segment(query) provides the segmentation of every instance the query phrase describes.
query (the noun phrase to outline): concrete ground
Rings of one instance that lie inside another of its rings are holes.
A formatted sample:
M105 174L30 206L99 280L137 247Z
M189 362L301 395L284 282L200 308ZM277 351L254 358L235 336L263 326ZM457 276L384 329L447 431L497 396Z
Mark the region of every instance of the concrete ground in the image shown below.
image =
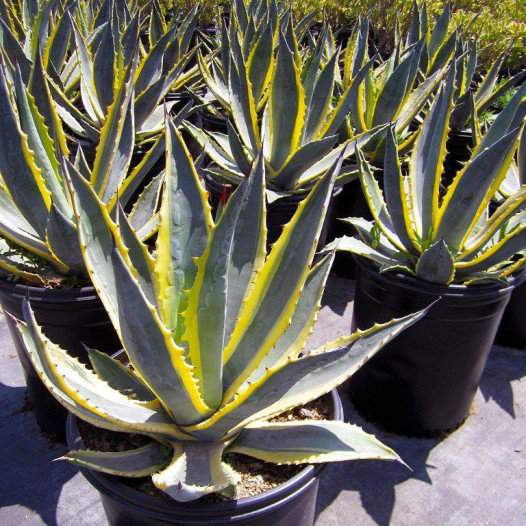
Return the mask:
M398 452L413 471L399 465L374 461L336 464L327 468L321 481L317 509L316 526L371 525L496 525L517 526L526 524L526 382L520 380L526 375L526 352L502 348L495 346L490 356L472 414L463 427L443 441L399 437L380 432L363 420L345 403L346 420L360 424ZM23 374L3 318L0 328L0 526L58 525L63 526L98 526L107 523L97 493L71 465L61 461L52 462L66 452L65 446L50 443L41 435L32 415L25 407ZM328 284L323 307L311 344L348 331L352 309L353 281L331 278Z

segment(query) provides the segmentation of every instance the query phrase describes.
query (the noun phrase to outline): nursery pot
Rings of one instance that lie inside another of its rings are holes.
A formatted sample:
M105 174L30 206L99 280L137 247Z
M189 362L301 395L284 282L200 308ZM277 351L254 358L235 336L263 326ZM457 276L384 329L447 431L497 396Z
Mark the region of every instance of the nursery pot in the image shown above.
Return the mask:
M526 311L526 283L515 288L506 307L495 339L495 343L502 346L520 349L526 349L526 325L525 321Z
M424 317L390 342L350 379L349 384L350 396L357 410L366 418L392 432L416 436L431 436L454 429L460 425L468 415L503 312L514 285L524 278L524 273L513 280L509 287L498 284L463 286L433 284L400 274L379 273L377 267L362 258L357 258L357 280L352 323L352 329L367 329L375 323L382 323L420 310L437 301Z
M125 484L121 478L88 469L80 469L84 476L100 493L103 506L110 526L151 526L164 525L187 526L222 526L231 524L257 526L309 526L313 524L319 478L325 468L325 464L308 466L291 479L273 489L257 495L232 501L222 502L206 502L198 501L182 503L146 494ZM67 438L70 449L84 448L77 425L76 417L69 415L67 425ZM327 396L333 419L343 420L343 412L338 394L333 391Z
M305 193L303 194L292 194L288 196L267 204L267 245L269 246L276 242L281 234L284 225L288 223L292 218L300 203L309 194ZM215 215L222 198L228 199L235 189L233 185L226 185L205 172L204 177L205 185L210 195L210 201L213 213ZM336 211L335 198L341 193L341 187L335 187L327 211L318 243L318 248L322 248L326 245L328 236L332 229L336 218Z
M18 356L23 367L29 399L38 424L45 431L64 438L67 412L49 392L38 376L31 362L16 328L16 320L23 320L22 303L24 298L29 298L37 323L41 326L44 333L54 342L82 361L87 362L87 354L83 345L111 354L122 346L102 304L93 287L62 289L49 289L24 285L1 278L0 283L0 303L4 311L10 314L13 318L6 316L6 322L14 342Z

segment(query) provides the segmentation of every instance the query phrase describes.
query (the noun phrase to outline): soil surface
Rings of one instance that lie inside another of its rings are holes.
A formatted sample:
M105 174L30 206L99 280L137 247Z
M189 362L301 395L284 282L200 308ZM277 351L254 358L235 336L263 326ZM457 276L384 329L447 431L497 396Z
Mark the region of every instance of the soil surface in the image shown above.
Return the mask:
M307 465L279 465L270 463L241 454L235 453L229 453L224 456L224 461L231 466L240 477L235 496L231 497L217 493L203 497L201 501L216 502L234 500L259 494L269 490L285 482L299 473ZM146 445L151 439L142 435L135 434L119 433L98 428L77 418L80 433L85 446L90 450L106 452L120 452L134 449ZM323 397L302 406L283 413L271 419L270 422L282 422L306 420L325 420L330 418L330 409ZM117 477L123 483L147 494L171 501L171 497L155 487L150 477L131 478L123 477Z

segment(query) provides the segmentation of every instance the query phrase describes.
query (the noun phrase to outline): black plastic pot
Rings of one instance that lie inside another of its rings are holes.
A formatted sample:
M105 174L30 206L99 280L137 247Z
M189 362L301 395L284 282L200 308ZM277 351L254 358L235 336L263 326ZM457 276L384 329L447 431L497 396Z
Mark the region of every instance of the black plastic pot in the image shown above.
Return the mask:
M336 219L333 224L333 233L329 236L333 239L344 236L352 237L356 235L355 229L350 225L338 220L350 217L361 217L368 220L372 220L373 218L363 192L359 178L344 184L341 192L336 198ZM356 275L356 265L352 254L348 252L337 251L331 272L342 278L355 279Z
M514 289L509 302L505 310L495 339L495 343L502 346L520 349L526 349L526 284L522 284Z
M267 245L269 246L277 241L283 229L283 226L289 222L293 216L299 204L308 194L294 194L267 204ZM233 185L226 185L205 172L204 177L205 185L210 195L210 201L214 217L222 198L228 199L235 189ZM331 230L336 219L336 211L335 200L341 191L341 187L335 187L333 191L333 196L330 202L323 225L318 244L318 248L322 248L327 244L328 235Z
M65 289L49 289L27 286L0 279L0 303L3 309L17 320L23 320L22 302L25 297L29 298L38 324L42 327L43 332L54 342L82 361L87 363L87 354L83 345L111 354L122 347L104 308L93 287ZM29 397L37 422L42 429L65 439L65 425L67 412L48 391L38 376L31 362L16 328L16 322L6 315L6 321L24 372Z
M206 108L200 108L197 113L199 118L199 124L202 129L207 131L220 133L227 134L227 118L222 116L217 116L206 110Z
M513 288L525 276L515 279L509 287L498 284L471 286L452 285L448 286L429 283L406 276L389 273L379 274L376 267L364 259L357 258L357 280L352 325L352 330L370 328L375 322L380 323L420 310L439 299L422 320L407 329L386 346L353 376L349 382L349 392L356 409L366 418L392 432L416 436L431 436L454 429L460 425L468 415L503 312Z
M257 526L309 526L313 524L319 478L326 466L323 465L309 466L285 483L262 494L229 502L200 502L180 503L145 494L123 483L123 479L91 470L80 469L84 476L100 493L103 506L110 526L155 526L168 524L178 526L222 526L231 524ZM72 449L85 448L81 440L75 417L71 414L68 419L67 430L68 446ZM343 412L340 399L335 390L328 395L332 411L332 419L343 420Z

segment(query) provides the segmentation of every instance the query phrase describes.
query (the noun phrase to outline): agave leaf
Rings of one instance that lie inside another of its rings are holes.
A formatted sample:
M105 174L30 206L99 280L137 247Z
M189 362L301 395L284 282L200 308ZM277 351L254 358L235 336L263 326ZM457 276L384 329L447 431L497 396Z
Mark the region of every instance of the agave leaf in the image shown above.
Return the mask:
M447 35L449 23L451 18L451 7L449 2L447 2L442 12L438 18L431 34L427 48L430 66L435 60L436 56L440 49L442 47Z
M137 62L137 56L124 72L121 72L122 79L115 91L112 104L108 109L107 116L101 131L100 141L97 147L91 179L91 183L95 191L106 204L113 196L120 181L124 176L131 161L133 151L134 141L133 100L133 78Z
M381 265L392 265L397 263L397 258L386 256L381 252L372 248L372 247L360 240L352 237L345 236L333 242L335 247L339 250L350 252L367 258ZM326 248L332 248L331 244Z
M228 138L230 150L227 152L232 154L233 159L243 174L248 174L251 168L251 164L247 158L244 147L241 141L237 132L229 120L226 121L227 126Z
M154 400L155 396L131 369L123 365L120 361L113 358L106 354L93 349L88 349L89 358L94 370L100 378L104 381L111 387L123 393L132 398L142 401L148 402Z
M262 154L260 151L251 173L231 196L213 232L204 255L196 261L198 270L195 282L189 294L188 308L184 314L186 329L182 339L189 343L188 357L196 370L196 375L201 383L204 400L211 408L216 408L220 405L223 395L222 373L223 367L223 351L232 333L243 301L263 263L266 254L265 245L266 235L264 197L264 167Z
M109 201L108 206L111 211L114 208L118 199L125 208L133 197L145 179L151 172L155 165L164 153L166 145L164 132L156 140L152 147L146 153L137 166L135 166L131 172L122 183L119 188L119 192L114 195Z
M51 394L67 409L72 413L80 418L96 426L113 431L126 432L130 431L126 426L120 425L108 419L102 417L93 412L73 398L64 390L59 380L54 374L53 370L47 362L43 354L43 349L37 332L33 331L38 329L34 320L29 323L17 323L17 329L21 337L30 359L37 373L44 384ZM7 312L6 316L11 316Z
M461 261L456 263L456 267L457 275L462 276L470 276L479 272L483 272L500 263L505 262L523 250L526 242L526 224L521 224L518 228L502 237L502 239L470 261Z
M446 144L448 132L448 124L453 105L454 82L455 76L455 68L453 62L446 83L437 96L425 120L420 133L416 140L409 166L409 181L414 221L419 236L425 239L429 231L435 224L438 212L440 179L443 169L442 165L446 155Z
M526 115L526 103L520 104L526 92L526 82L518 90L503 110L499 114L482 139L476 147L474 151L474 155L491 146L510 131L520 125Z
M2 57L9 61L12 67L17 64L21 71L22 77L25 82L29 79L32 68L31 60L27 57L16 36L12 32L4 20L0 18L0 34L2 41L2 46L3 50Z
M139 196L133 206L128 218L132 227L137 234L138 238L143 241L151 236L146 234L152 227L151 222L158 223L158 212L162 187L164 179L164 172L161 172L150 182ZM153 231L149 233L153 234Z
M94 56L93 63L93 77L95 90L102 109L105 115L109 107L113 101L113 87L115 84L115 73L116 44L114 40L114 29L111 21L103 29L101 42Z
M476 234L469 237L463 251L458 255L457 260L470 260L483 250L485 246L488 246L506 224L509 231L510 229L510 220L514 217L520 217L519 213L526 209L526 187L522 187L506 199L489 218L484 222L483 226Z
M395 135L393 127L390 127L387 133L386 147L384 163L384 177L383 175L384 187L385 201L393 230L404 249L410 253L415 253L415 249L410 233L412 233L412 222L410 214L409 197L407 194L405 187L399 159Z
M136 277L139 282L142 291L150 303L155 305L157 296L157 285L153 276L154 268L154 258L149 254L147 246L140 241L120 205L117 210L117 222L123 242L128 250L128 256L133 268L137 272Z
M71 26L70 17L64 13L59 18L49 37L44 53L44 62L47 66L51 63L57 71L61 71L65 64L71 39ZM40 49L40 45L37 48L37 55ZM69 13L71 8L66 8Z
M170 460L170 450L158 443L153 442L140 448L127 451L117 452L101 452L85 450L77 450L71 451L62 458L82 468L93 469L97 471L117 476L136 477L144 477L155 473L166 467Z
M60 152L65 155L69 153L66 141L66 136L63 129L61 121L54 105L46 76L44 70L39 49L32 69L29 84L29 91L35 100L35 104L43 118L49 134L54 141L54 155L59 155Z
M436 228L433 239L444 239L448 246L461 251L469 233L483 211L487 208L489 201L498 189L506 174L513 157L521 129L517 127L491 146L474 157L471 161L457 176L448 189L436 220Z
M280 337L274 346L263 359L249 378L250 383L256 381L263 376L268 368L275 367L280 361L289 357L297 358L303 349L313 329L321 303L321 299L326 281L334 258L334 254L329 254L310 271L295 309L289 326Z
M414 323L425 314L426 310L380 325L376 325L366 331L359 331L350 336L344 337L334 342L336 350L321 352L316 351L302 358L290 361L274 369L270 369L259 381L251 384L231 401L222 406L213 416L199 424L184 429L201 439L226 439L256 420L268 419L282 412L315 399L327 393L348 378L383 346L406 328Z
M394 70L387 80L382 90L377 99L372 120L372 125L374 126L395 120L401 108L412 89L415 81L423 45L419 44L408 54Z
M45 48L48 37L48 32L50 17L52 11L57 3L57 0L45 0L39 7L35 17L31 22L30 29L31 31L26 40L26 46L30 58L34 60L39 46Z
M152 84L161 78L163 59L164 54L167 47L175 37L176 27L172 26L150 50L145 58L141 63L137 70L134 83L135 91L139 94L143 92Z
M434 283L449 284L453 280L455 273L455 262L453 257L446 244L443 240L439 240L426 249L419 258L416 267L416 276L426 281Z
M44 184L40 183L43 196L52 195L54 202L64 215L71 216L71 209L64 192L58 172L58 162L56 158L53 143L48 133L44 120L38 111L33 98L27 91L22 81L18 67L15 72L15 91L21 130L27 135L27 143L33 155L33 160L39 171Z
M105 113L101 107L98 100L95 87L94 73L92 67L92 59L83 37L76 23L71 18L71 23L76 44L75 49L80 70L81 92L81 98L85 109L88 114L90 119L97 122L103 121Z
M241 453L268 462L279 464L288 464L317 463L366 459L400 460L397 454L391 449L380 442L372 435L364 432L360 427L339 421L324 421L309 420L303 421L271 423L263 422L254 422L245 428L228 448L228 452Z
M152 476L154 484L177 501L184 502L194 500L202 496L229 488L237 482L236 476L229 466L221 462L221 458L225 447L224 443L190 442L177 442L173 444L174 454L171 462L168 467Z
M0 150L0 170L5 184L14 203L40 237L44 238L50 200L50 194L46 187L40 171L36 164L32 153L29 149L27 136L22 132L14 109L11 102L5 71L0 71L0 114L2 118L2 125L0 129L0 142L3 146Z
M340 53L335 53L324 67L316 81L312 95L311 100L307 105L307 112L303 134L302 144L306 144L314 138L318 136L319 131L324 124L331 109L331 103L333 95L337 60Z
M147 433L159 433L178 438L184 436L170 418L162 409L157 400L150 402L141 402L133 400L114 389L102 381L90 370L76 359L71 357L63 350L48 340L36 323L28 303L25 299L23 310L29 336L33 341L33 349L38 353L41 362L46 362L48 373L61 391L93 414L100 416L122 427L131 427L137 431Z
M49 215L46 236L46 241L51 251L56 258L69 268L68 274L72 274L78 276L84 276L88 274L84 263L77 233L76 225L67 217L63 214L57 206L53 203Z
M161 207L161 221L157 240L155 272L159 288L159 306L163 321L169 330L181 327L178 314L186 309L186 297L182 295L182 290L189 290L194 281L197 270L192 259L202 255L207 244L209 230L212 224L211 210L207 200L207 195L200 183L192 161L181 136L169 119L166 126L166 167L164 189Z
M217 140L213 140L211 134L204 131L188 122L185 122L184 126L206 151L206 154L210 156L214 162L227 171L234 174L239 174L240 178L244 174L239 172L239 167L233 159L232 152L225 151L217 142ZM224 136L223 144L228 144L229 149L230 145L227 136ZM219 134L213 135L217 139Z
M254 284L251 294L247 297L230 341L224 352L224 377L225 399L230 399L257 367L258 363L270 350L287 327L309 271L309 265L314 254L321 228L323 215L322 210L327 208L335 178L341 166L341 158L318 183L306 199L301 202L291 221L284 227L282 235L274 245ZM304 272L298 272L299 267Z
M259 148L259 142L260 142L255 103L244 63L238 56L233 56L231 60L229 82L229 94L232 116L235 122L241 138L246 146L251 149L254 154Z
M248 55L247 64L248 77L252 87L253 99L257 105L271 80L274 66L274 45L277 37L270 24L264 25L260 35L250 51Z
M477 108L478 113L481 114L487 109L496 101L505 94L516 85L523 85L521 83L526 75L526 71L521 71L509 79L503 84L493 91L490 97L489 97L484 101L478 101Z
M336 106L322 128L321 136L324 136L337 134L346 117L356 100L363 81L369 73L376 58L375 56L361 68L353 78L351 83L340 97ZM355 116L355 120L357 120L358 116Z
M118 250L114 248L111 255L114 275L119 277L115 280L116 285L119 325L121 329L121 339L131 363L163 405L178 423L195 423L210 413L199 392L192 368L185 359L183 348L176 345L172 338L172 332L162 322L155 307L147 300Z
M302 86L298 68L295 61L294 50L290 48L283 34L280 30L279 43L279 49L270 90L269 111L270 136L271 146L269 161L274 170L279 170L280 168L299 145L303 128L306 109L304 100L305 94Z
M296 188L299 180L306 170L325 157L331 152L338 139L338 136L327 136L322 139L309 142L303 146L294 151L284 164L271 179L272 185L283 190L292 190Z
M54 259L45 242L38 235L29 223L16 207L11 199L4 189L0 187L0 205L2 212L0 216L0 235L16 243L20 246L47 260L52 260Z

